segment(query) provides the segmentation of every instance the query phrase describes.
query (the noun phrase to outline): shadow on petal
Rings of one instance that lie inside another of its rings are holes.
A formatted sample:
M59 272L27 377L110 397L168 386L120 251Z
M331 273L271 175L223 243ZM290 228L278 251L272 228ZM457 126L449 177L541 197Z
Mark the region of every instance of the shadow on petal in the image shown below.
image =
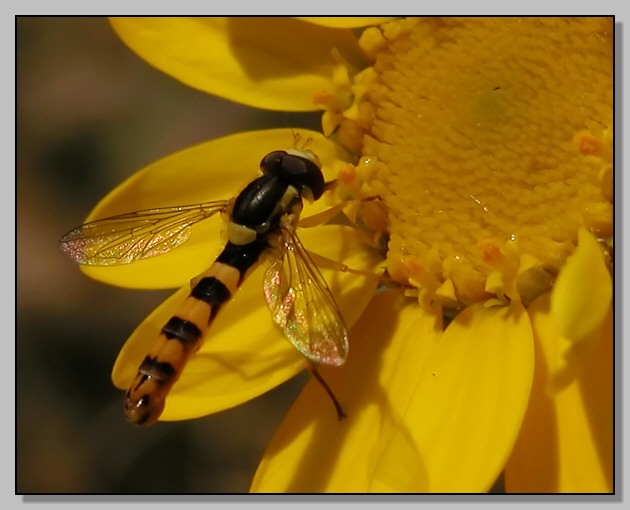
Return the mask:
M405 409L409 404L418 370L432 342L403 342L394 333L398 330L404 337L418 321L419 310L413 303L405 302L400 291L389 291L376 297L351 332L351 354L346 365L338 369L321 367L320 371L337 396L348 418L338 421L331 402L316 381L309 382L284 421L265 454L251 488L251 492L366 492L370 490L381 492L420 492L427 486L425 465L402 418ZM404 392L391 391L392 380L401 374L400 387L404 390L405 383L411 381Z

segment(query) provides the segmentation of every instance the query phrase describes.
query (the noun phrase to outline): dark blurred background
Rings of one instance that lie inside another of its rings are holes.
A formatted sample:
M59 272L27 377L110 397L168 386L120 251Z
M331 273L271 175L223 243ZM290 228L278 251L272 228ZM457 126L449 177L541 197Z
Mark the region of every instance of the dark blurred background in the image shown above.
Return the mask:
M16 493L221 493L245 492L265 447L304 381L300 377L247 404L199 420L160 424L144 430L127 424L122 412L122 393L110 384L110 370L123 342L141 320L172 291L141 291L110 287L90 280L57 250L57 239L82 221L98 200L128 176L153 161L188 146L240 131L270 127L305 127L317 129L320 115L268 112L230 103L190 88L152 68L128 49L117 37L104 17L18 17L16 22L17 66L17 185L16 482Z

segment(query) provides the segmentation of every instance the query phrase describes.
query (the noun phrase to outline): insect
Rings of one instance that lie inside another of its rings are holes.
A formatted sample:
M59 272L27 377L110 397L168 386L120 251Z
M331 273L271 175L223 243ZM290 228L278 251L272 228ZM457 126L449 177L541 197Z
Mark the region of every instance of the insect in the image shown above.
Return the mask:
M345 415L334 394L317 370L316 364L343 365L348 353L348 333L341 314L324 279L295 233L304 200L317 201L331 184L325 182L318 157L311 150L272 151L261 159L259 176L251 182L233 199L137 211L86 223L70 231L60 239L61 249L78 264L110 266L130 263L167 252L186 241L192 225L219 213L227 216L227 241L222 251L208 269L191 280L191 292L164 326L141 364L125 396L124 408L128 421L138 425L151 425L161 416L168 394L190 358L199 349L216 315L237 291L251 269L259 263L265 254L271 254L271 262L263 278L263 292L272 317L289 341L306 357L308 369L323 387L333 402L339 419Z

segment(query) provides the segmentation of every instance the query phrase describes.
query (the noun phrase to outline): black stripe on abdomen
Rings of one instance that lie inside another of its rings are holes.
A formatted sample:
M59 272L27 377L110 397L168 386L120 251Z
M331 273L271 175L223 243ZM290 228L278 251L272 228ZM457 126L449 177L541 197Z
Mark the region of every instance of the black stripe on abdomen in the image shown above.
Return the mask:
M168 340L176 339L185 344L195 343L201 338L202 332L194 323L176 316L173 316L162 329L162 334L164 334Z
M238 270L240 275L239 281L239 285L241 284L247 271L259 260L261 255L269 246L265 239L258 239L250 243L243 245L238 245L228 242L221 253L217 258L216 261L230 266Z
M190 296L207 303L211 308L210 317L211 321L216 315L222 304L223 304L229 300L231 296L230 290L216 277L204 277L195 285L191 292Z
M158 361L157 358L153 358L146 356L139 368L139 372L145 376L149 376L161 382L165 382L171 379L175 373L175 370L171 363ZM144 377L140 382L137 387L144 382Z

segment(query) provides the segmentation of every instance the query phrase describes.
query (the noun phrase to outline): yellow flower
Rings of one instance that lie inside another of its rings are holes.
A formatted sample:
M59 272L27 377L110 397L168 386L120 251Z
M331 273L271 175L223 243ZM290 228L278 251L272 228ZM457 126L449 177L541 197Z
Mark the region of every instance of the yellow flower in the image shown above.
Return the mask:
M282 110L313 110L313 99L323 111L323 136L314 134L316 151L339 183L337 199L358 198L345 211L356 229L328 226L315 229L305 245L332 246L325 255L354 267L374 267L378 260L358 246L367 231L375 245L387 241L387 271L398 286L371 297L370 282L345 274L326 274L350 324L351 354L344 368L320 369L349 416L338 422L324 393L313 381L307 384L269 446L250 488L258 492L485 492L503 472L507 492L611 492L612 480L612 29L611 18L537 18L321 19L117 18L111 21L119 36L145 60L189 85L252 106ZM164 419L186 419L235 405L270 388L304 368L299 355L275 334L253 282L251 291L245 285L210 333L212 338L192 361L171 394ZM172 156L137 174L97 206L90 218L136 209L230 196L227 187L246 177L264 152L286 146L286 130L232 136ZM90 276L120 285L148 287L179 285L209 262L205 240L218 225L209 225L172 253L126 267L86 270ZM122 387L129 383L149 342L187 291L185 287L152 313L126 344L114 369L114 382ZM251 319L238 323L246 309ZM357 34L356 27L374 25Z

